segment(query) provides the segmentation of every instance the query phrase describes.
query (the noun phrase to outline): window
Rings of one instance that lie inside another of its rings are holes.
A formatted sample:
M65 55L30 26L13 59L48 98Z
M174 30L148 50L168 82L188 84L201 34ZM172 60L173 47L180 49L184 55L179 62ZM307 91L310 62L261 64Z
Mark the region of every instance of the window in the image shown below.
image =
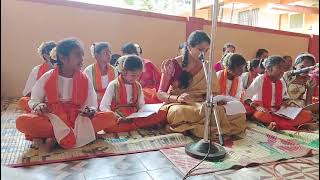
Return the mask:
M301 13L297 14L289 14L289 26L290 30L292 28L302 28L303 26L303 14Z
M259 9L257 8L255 9L243 11L238 13L238 24L250 26L256 26L258 25Z
M243 11L238 13L238 23L242 25L250 25L249 22L249 15L250 11L248 9L247 11Z
M259 9L257 8L255 9L254 9L250 12L252 13L251 26L258 26L259 18Z

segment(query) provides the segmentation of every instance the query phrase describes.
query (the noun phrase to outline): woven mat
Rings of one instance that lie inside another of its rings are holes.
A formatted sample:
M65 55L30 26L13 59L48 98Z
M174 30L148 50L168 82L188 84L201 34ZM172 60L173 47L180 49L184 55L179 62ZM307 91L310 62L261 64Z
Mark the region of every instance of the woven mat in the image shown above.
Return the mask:
M305 139L308 139L305 144L300 142L303 137L299 137L300 139L284 134L277 133L249 122L248 128L244 134L232 138L231 142L226 143L227 156L221 161L217 162L210 162L206 161L201 164L193 174L193 175L209 173L220 171L233 168L238 168L254 166L261 164L278 161L279 160L288 159L306 156L314 154L318 154L319 148L319 142L317 147L316 143L307 143L310 142L320 141L318 134L314 136L304 136ZM185 148L181 147L180 148L164 149L160 151L184 174L185 174L193 167L201 161L193 158L192 158L185 153Z
M141 129L127 133L114 133L104 134L97 140L81 148L66 150L57 147L50 153L39 152L39 149L34 147L30 141L25 140L24 135L15 129L15 118L23 112L17 108L16 101L13 101L1 114L1 164L16 167L59 162L108 156L158 150L166 148L181 147L192 141L192 139L179 133L168 134L167 135L163 129Z

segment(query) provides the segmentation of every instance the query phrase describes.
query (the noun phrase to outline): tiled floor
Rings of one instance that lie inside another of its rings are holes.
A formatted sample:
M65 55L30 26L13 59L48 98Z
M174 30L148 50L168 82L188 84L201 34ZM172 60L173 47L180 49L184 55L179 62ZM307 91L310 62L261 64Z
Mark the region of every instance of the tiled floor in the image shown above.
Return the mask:
M87 160L68 162L28 167L24 168L4 169L0 172L3 179L8 174L12 176L13 170L17 176L14 178L7 178L10 180L25 180L26 177L31 180L59 180L63 179L70 180L180 180L184 177L159 151L158 151L127 155L90 159ZM201 180L224 179L244 179L248 180L265 179L274 179L272 172L272 164L249 168L245 168L238 170L229 170L217 172L216 173L190 177L189 180ZM298 165L294 166L283 165L283 167L279 166L279 170L289 176L302 177L302 179L319 179L319 164L315 164L312 168L307 170L308 166L301 169ZM313 157L319 160L319 156ZM308 176L303 175L308 173ZM288 167L287 170L283 168Z

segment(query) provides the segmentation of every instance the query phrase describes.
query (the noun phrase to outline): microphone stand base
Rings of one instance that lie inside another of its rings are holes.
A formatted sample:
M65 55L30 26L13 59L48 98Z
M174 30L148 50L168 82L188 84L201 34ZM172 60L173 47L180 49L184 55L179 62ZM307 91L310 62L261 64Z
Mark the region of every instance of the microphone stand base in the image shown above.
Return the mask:
M185 146L185 152L190 156L197 159L202 159L205 157L207 158L204 160L214 161L218 161L224 158L226 154L226 152L224 148L220 145L216 143L211 144L211 146L209 154L208 153L210 142L205 142L203 139L196 142L190 143ZM207 153L209 155L206 157Z

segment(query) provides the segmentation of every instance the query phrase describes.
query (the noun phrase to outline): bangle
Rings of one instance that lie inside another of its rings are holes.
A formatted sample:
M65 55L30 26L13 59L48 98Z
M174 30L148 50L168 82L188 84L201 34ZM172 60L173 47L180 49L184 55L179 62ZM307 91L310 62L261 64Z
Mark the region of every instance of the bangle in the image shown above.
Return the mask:
M40 101L39 103L35 103L32 108L33 111L40 103L41 105L41 103Z
M170 95L171 97L170 93L167 99L167 100L170 104Z
M252 102L251 101L249 105L251 108L254 103L254 101L253 101Z
M181 96L179 94L176 98L176 102L178 102L178 98Z

